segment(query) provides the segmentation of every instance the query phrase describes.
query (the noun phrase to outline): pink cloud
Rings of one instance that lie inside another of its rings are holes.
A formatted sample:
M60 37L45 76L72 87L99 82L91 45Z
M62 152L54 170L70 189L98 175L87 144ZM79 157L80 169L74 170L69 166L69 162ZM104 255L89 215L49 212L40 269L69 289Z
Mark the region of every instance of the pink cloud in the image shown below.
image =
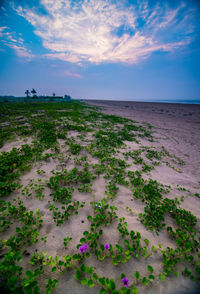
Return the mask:
M81 74L69 71L65 71L64 74L66 76L76 78L83 78L83 76Z
M192 34L193 30L191 25L192 19L192 15L181 24L184 15L188 13L187 4L181 3L175 8L170 8L167 3L162 5L158 3L154 8L149 5L150 1L145 0L140 2L138 10L134 5L125 6L123 1L114 1L104 0L100 1L92 0L85 0L78 2L70 0L61 1L59 0L41 0L42 4L48 13L44 15L40 14L35 10L26 8L19 6L15 9L17 13L31 23L35 29L35 34L41 38L43 45L50 52L43 56L53 59L58 59L77 64L84 64L84 62L96 63L97 64L110 62L137 63L148 57L154 52L160 50L171 51L188 44L188 34ZM133 33L130 34L125 31L121 34L114 33L123 27L127 27ZM142 17L145 21L143 26L138 26L138 22Z

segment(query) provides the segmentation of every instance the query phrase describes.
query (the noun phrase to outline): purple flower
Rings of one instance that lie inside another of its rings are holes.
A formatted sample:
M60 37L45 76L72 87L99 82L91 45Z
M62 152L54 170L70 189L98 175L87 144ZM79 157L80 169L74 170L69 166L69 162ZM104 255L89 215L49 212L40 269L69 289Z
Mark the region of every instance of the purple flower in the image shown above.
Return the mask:
M106 250L109 250L110 249L110 245L106 243L104 246L105 251Z
M80 246L79 249L80 254L81 253L85 252L85 250L84 246Z
M79 252L82 253L86 251L88 247L88 245L86 244L84 245L79 247Z
M125 277L122 279L123 287L128 287L129 286L128 282L129 284L129 280Z

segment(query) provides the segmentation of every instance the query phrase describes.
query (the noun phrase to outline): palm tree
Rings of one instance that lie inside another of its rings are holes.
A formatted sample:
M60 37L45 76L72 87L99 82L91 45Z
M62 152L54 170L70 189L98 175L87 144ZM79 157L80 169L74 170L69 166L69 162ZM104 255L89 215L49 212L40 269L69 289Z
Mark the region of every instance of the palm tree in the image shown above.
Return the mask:
M30 93L29 90L26 90L25 93L27 96L28 99Z
M33 98L36 98L37 97L36 94L37 93L35 89L34 88L31 90L32 96L33 94Z

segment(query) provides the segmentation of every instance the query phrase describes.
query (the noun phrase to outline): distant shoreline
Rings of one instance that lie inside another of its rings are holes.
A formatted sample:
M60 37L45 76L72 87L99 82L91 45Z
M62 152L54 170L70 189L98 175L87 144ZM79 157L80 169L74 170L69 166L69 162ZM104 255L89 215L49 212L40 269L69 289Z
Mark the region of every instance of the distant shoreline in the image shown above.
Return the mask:
M177 120L186 121L200 122L200 104L185 104L177 103L145 102L125 101L103 100L81 100L89 105L93 105L101 108L102 111L111 114L132 118L138 121L144 121L154 124L156 120L159 126L160 121L166 120L171 120L169 121L175 120L174 122L176 125Z
M147 101L129 100L120 100L102 99L77 99L80 100L84 101L99 102L117 102L134 103L150 103L173 104L183 104L196 105L200 105L200 100L173 100L175 101L169 100L165 100L161 101L159 100L151 101Z
M98 103L108 103L112 102L127 103L144 103L163 104L192 105L200 105L200 99L198 100L171 100L156 100L152 101L132 100L121 100L115 99L117 100L109 99L98 99L78 98L73 98L67 99L61 96L52 97L50 96L40 96L36 98L28 97L29 98L25 97L5 96L0 96L0 102L27 102L61 102L73 100L77 101L82 101Z

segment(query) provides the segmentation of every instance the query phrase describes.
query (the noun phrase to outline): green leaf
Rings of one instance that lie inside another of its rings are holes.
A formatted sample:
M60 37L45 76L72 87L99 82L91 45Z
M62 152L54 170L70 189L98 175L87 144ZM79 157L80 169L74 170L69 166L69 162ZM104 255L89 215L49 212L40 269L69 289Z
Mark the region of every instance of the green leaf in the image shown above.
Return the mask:
M153 267L149 265L148 264L147 268L152 274L154 271Z
M86 252L85 257L88 258L90 257L90 253L88 252Z
M155 279L155 276L153 275L149 275L149 278L152 283Z
M102 244L101 243L100 248L103 252L104 250L104 245Z
M138 292L138 288L134 288L132 290L131 288L131 292L134 294L137 294Z
M130 244L128 240L124 240L124 244L127 246L131 245Z
M153 244L152 249L152 251L155 252L157 251L157 249Z
M90 288L94 286L94 284L91 278L89 281L88 279L88 285Z
M78 254L74 254L72 258L75 260L79 260L80 259L80 255Z
M92 277L95 281L96 280L98 279L98 276L95 272Z
M85 278L81 280L81 284L84 286L88 284L87 278L86 280Z
M99 261L103 261L105 258L105 256L102 256L102 258L99 254L98 259Z
M178 276L178 273L175 269L174 272L173 272L175 276Z
M110 286L111 290L115 290L116 287L113 279L111 279L110 282Z
M86 268L84 264L82 264L80 268L82 272L85 272L86 270Z
M161 274L159 274L159 279L162 281L166 280L165 279L165 275Z
M122 256L121 255L117 255L117 261L120 262L122 258Z
M30 285L30 280L29 279L25 279L24 281L23 279L23 286L26 287Z
M81 276L81 271L79 270L77 270L75 276L76 280L79 280Z
M54 289L58 282L58 280L56 279L54 279L52 285L53 290Z
M91 274L93 273L94 269L93 267L89 267L88 269L88 273Z
M65 263L64 262L60 260L58 263L59 266L61 266Z
M136 279L139 279L140 278L140 274L137 270L134 275Z
M123 273L121 273L121 278L122 280L125 276L125 274Z
M99 281L100 285L104 286L105 284L105 278L99 278Z
M145 285L147 285L149 282L146 278L145 276L142 280L142 283Z
M110 287L110 283L109 278L106 278L105 281L106 287L110 288L108 287Z
M122 254L123 251L123 247L117 244L116 243L116 247Z
M118 262L113 259L112 262L113 265L118 265Z
M55 266L52 268L52 272L55 272L57 269Z
M26 276L31 277L33 276L32 271L28 270L26 272Z
M121 294L129 294L130 293L130 289L125 288L127 287L122 287L120 291Z
M100 293L101 294L107 294L107 291L103 288L101 288Z

